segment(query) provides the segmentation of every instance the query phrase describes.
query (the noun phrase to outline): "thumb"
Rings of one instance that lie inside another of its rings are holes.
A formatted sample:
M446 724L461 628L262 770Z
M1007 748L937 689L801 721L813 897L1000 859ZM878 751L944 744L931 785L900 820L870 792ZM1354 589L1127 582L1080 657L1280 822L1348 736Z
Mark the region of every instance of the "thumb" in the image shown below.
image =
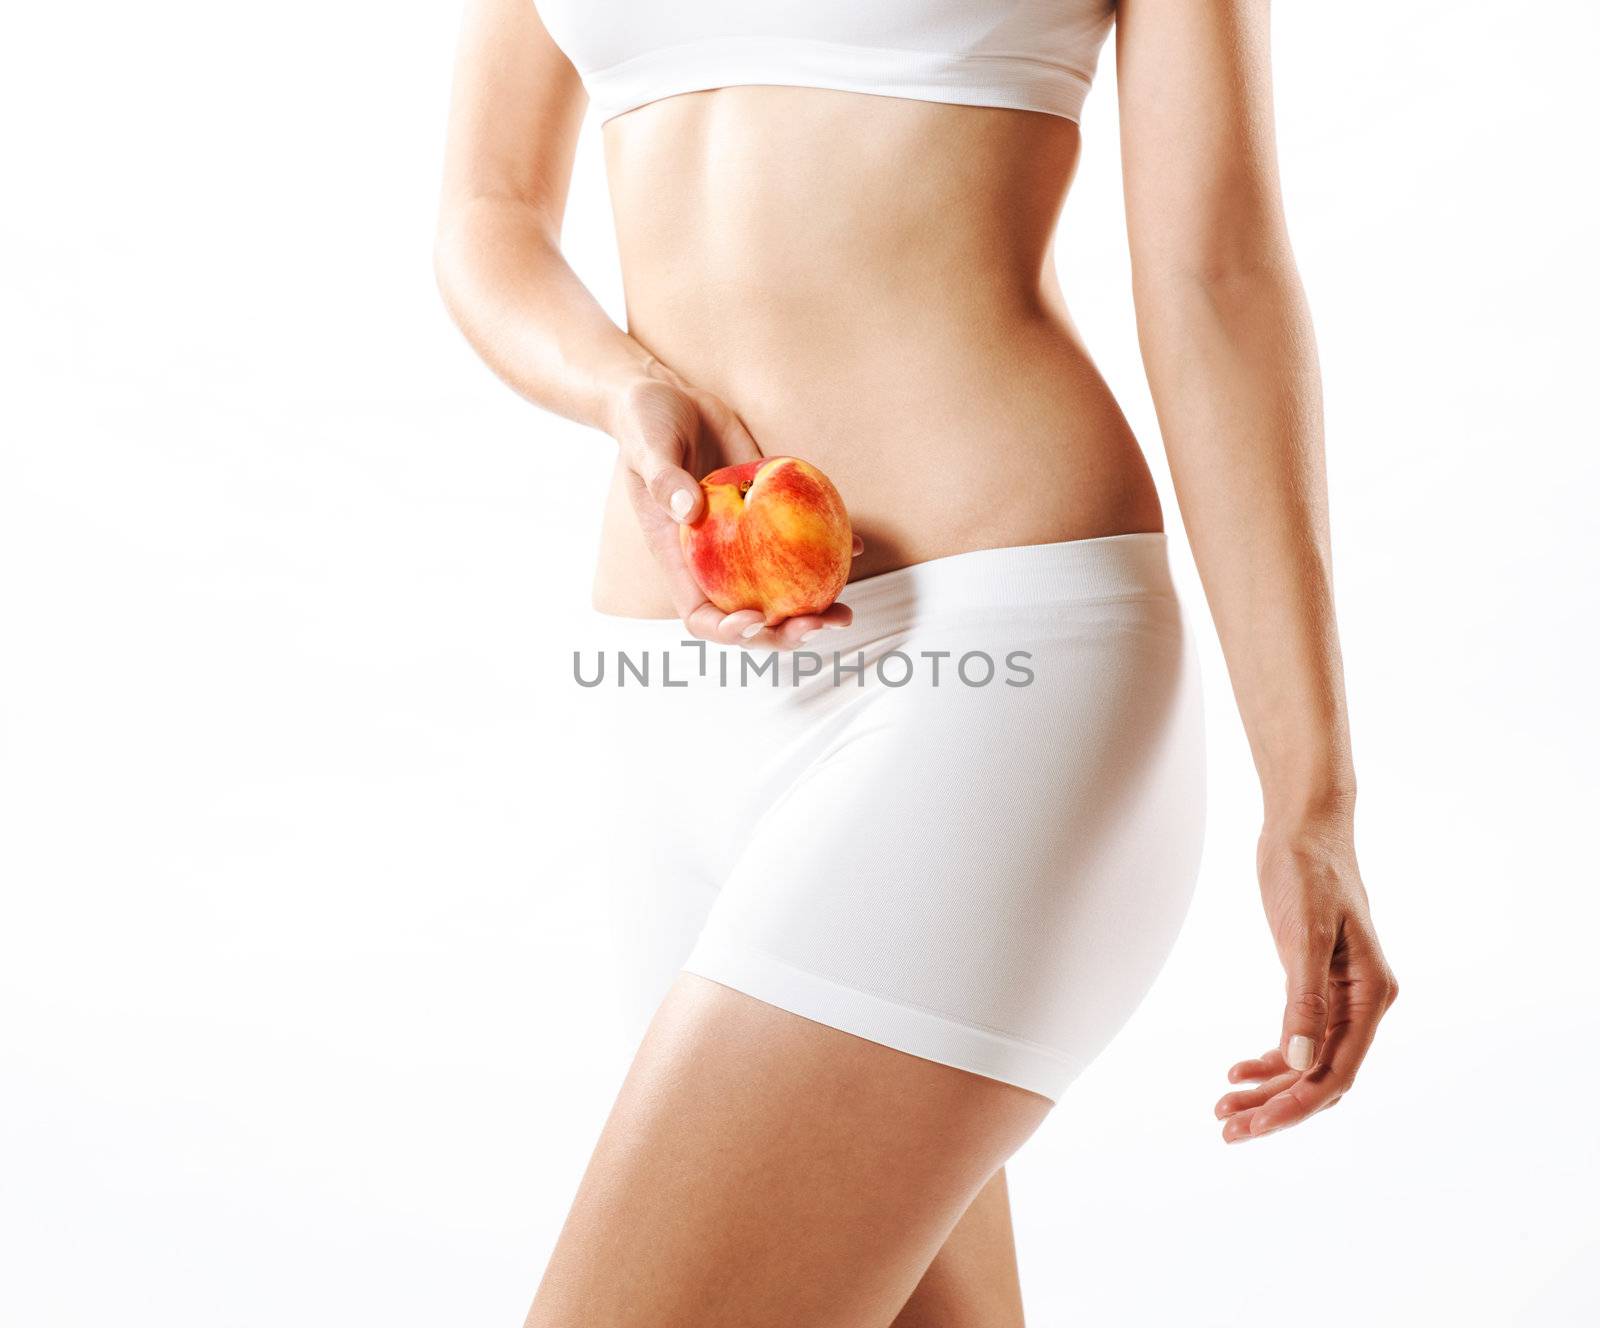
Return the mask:
M659 451L645 448L638 460L636 470L651 498L674 521L687 524L697 519L703 508L702 487L688 471L675 464Z
M1329 1019L1329 988L1333 941L1323 943L1312 935L1290 956L1287 966L1287 997L1280 1048L1285 1062L1293 1071L1307 1071L1315 1065L1322 1050Z

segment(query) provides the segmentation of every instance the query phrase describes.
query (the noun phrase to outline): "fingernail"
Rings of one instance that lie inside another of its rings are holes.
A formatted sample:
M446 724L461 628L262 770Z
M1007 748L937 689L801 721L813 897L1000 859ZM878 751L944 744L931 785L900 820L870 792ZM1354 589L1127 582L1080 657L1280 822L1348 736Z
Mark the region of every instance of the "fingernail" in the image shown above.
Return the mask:
M694 501L693 495L686 489L681 489L673 493L669 501L670 510L676 519L682 521L693 507Z
M751 639L763 631L766 623L758 621L743 629L740 633L741 639Z
M835 622L830 622L824 625L824 630L844 630L847 624Z
M1314 1044L1312 1039L1303 1035L1292 1035L1288 1042L1285 1059L1290 1068L1299 1071L1309 1070L1314 1061Z

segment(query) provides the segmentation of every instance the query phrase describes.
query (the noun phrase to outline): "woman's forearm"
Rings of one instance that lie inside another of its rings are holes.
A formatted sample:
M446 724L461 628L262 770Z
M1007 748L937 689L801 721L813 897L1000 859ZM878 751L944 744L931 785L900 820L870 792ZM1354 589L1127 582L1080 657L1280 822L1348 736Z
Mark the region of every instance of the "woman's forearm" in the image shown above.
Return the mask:
M642 346L616 326L566 262L555 236L537 208L513 198L480 197L449 205L441 218L435 257L439 285L451 314L475 350L501 379L530 401L570 419L608 431L612 429L614 410L627 386L646 376L651 358Z
M1156 288L1139 292L1140 337L1179 501L1262 785L1267 820L1288 827L1324 813L1349 811L1355 788L1331 581L1319 376L1312 328L1300 282L1292 263L1286 260L1219 275L1163 277Z

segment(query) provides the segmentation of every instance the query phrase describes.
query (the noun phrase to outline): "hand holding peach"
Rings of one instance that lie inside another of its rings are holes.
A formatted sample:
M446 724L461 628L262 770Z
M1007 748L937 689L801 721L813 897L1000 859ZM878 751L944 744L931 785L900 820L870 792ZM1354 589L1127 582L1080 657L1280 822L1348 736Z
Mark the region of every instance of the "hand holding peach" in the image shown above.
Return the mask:
M819 628L847 626L852 618L848 606L831 601L838 589L827 590L822 611L773 619L766 608L751 607L730 611L719 607L690 566L683 528L705 525L710 493L693 477L704 469L732 471L746 465L757 471L766 460L737 413L715 395L687 383L658 361L652 361L646 374L618 390L607 408L606 430L617 440L626 489L646 544L655 559L671 603L689 635L721 644L790 650ZM838 584L848 576L848 558L861 553L861 541L851 536L841 502L837 510L849 551ZM814 560L809 593L793 596L793 603L817 602ZM726 603L731 586L718 582L718 595ZM708 577L718 581L708 564ZM741 562L736 554L729 567Z
M715 470L701 481L706 507L699 519L678 528L688 567L712 604L727 613L756 609L768 628L790 618L821 614L833 604L848 581L854 540L845 506L835 487L818 468L799 458L775 455Z

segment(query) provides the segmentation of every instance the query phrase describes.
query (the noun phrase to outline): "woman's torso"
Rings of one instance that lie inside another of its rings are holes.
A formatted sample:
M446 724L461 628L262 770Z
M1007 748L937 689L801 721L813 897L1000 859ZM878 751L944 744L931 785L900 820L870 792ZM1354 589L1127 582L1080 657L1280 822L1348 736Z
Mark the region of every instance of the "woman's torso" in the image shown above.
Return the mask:
M1079 127L1062 116L804 88L727 87L657 100L606 122L605 141L631 334L687 381L718 394L740 414L765 454L799 454L833 478L866 545L855 578L966 550L1162 529L1157 494L1132 432L1072 326L1052 269L1051 239L1079 149ZM594 588L594 605L603 612L644 617L673 614L618 477L613 476Z

